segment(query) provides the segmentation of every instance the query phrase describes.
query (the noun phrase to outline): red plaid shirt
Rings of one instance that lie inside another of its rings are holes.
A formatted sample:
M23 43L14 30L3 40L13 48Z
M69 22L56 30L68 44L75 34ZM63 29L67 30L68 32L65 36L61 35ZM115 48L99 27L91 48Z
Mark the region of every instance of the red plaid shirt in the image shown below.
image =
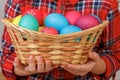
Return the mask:
M70 10L75 10L79 11L82 15L93 14L94 14L100 17L102 21L103 20L109 20L110 22L103 32L103 33L95 48L95 50L101 57L105 62L107 67L106 71L104 75L97 75L90 73L83 78L86 80L92 80L93 77L95 77L99 80L107 80L112 76L114 76L117 70L120 69L120 20L120 15L118 9L118 5L117 0L7 0L4 10L5 10L5 17L13 18L22 13L26 10L33 8L39 9L45 12L51 13L56 12L64 14L66 12ZM66 71L61 68L57 68L47 73L43 74L36 74L24 77L21 77L14 75L13 70L13 63L15 56L16 58L16 53L14 52L14 48L11 43L9 35L6 30L6 28L5 27L2 39L2 44L3 42L2 49L3 49L1 53L2 57L1 64L3 73L7 80L24 80L55 80L53 79L62 80L84 80L80 76L76 76Z

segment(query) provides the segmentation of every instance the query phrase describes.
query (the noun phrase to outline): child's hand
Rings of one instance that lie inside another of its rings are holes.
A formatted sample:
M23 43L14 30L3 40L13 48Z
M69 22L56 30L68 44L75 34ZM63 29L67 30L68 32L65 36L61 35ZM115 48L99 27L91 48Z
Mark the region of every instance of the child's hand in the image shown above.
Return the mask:
M35 74L35 73L43 73L43 72L47 72L53 69L53 68L55 68L55 66L53 67L50 60L47 60L45 62L41 56L37 57L37 64L36 64L35 58L32 56L29 57L29 64L28 65L24 65L20 63L20 60L16 57L14 61L14 65L16 69L16 71L14 70L14 72L16 73L17 70L20 70L23 71L23 72L22 71L20 75L22 74L22 75L25 74L25 75ZM23 73L23 74L22 73ZM28 74L27 74L28 73ZM18 74L19 75L19 74Z
M87 74L88 72L92 72L96 74L103 74L105 71L106 67L105 62L101 59L97 53L93 52L89 53L88 56L89 58L87 63L79 65L71 65L73 64L64 65L60 66L69 72L75 75L78 75L83 76Z

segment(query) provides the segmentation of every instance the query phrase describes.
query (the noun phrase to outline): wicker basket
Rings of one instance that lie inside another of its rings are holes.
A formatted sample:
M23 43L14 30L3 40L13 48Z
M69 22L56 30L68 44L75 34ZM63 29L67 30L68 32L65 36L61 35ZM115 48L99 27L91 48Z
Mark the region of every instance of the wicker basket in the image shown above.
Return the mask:
M102 32L104 28L108 23L108 21L103 21L103 23L93 28L70 34L58 35L52 35L38 32L25 29L21 27L19 27L11 23L12 20L10 19L3 18L2 21L6 26L11 38L13 44L15 49L15 51L23 64L27 64L28 63L28 59L30 55L32 55L36 58L38 55L42 55L45 60L50 59L54 65L67 64L82 64L86 62L87 61L88 53L88 52L92 51L93 48L95 44L96 43L99 36Z

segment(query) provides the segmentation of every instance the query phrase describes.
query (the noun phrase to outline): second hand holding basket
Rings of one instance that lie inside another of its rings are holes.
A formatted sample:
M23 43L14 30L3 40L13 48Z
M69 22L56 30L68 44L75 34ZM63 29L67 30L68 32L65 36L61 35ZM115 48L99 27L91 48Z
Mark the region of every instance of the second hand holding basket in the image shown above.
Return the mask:
M23 64L28 64L28 60L30 55L32 55L36 58L38 57L36 56L42 55L45 60L51 60L53 65L70 64L84 64L86 61L87 63L88 53L91 52L99 37L105 27L106 26L108 25L108 21L102 21L104 22L92 28L78 32L72 33L73 34L56 35L52 35L38 32L25 29L21 27L19 27L11 23L11 19L9 19L3 18L2 21L6 26L8 31L11 38L12 44L14 45L15 51Z

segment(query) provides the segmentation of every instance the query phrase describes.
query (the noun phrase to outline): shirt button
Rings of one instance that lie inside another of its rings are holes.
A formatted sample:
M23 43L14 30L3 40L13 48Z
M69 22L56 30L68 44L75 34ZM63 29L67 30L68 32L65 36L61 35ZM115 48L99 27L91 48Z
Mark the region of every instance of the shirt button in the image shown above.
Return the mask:
M64 8L64 6L60 6L60 9L63 10Z

